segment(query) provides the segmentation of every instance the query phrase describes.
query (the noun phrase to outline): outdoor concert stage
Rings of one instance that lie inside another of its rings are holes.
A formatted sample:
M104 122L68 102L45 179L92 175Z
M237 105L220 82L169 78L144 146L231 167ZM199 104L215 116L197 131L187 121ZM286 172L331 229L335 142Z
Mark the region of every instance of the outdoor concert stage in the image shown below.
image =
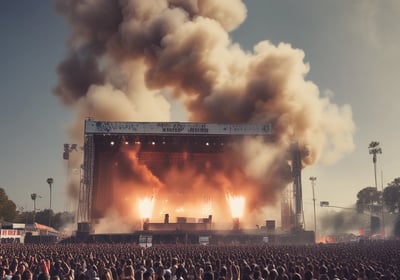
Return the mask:
M246 177L240 153L240 143L246 137L261 137L266 141L272 134L271 124L224 124L167 122L163 123L139 122L106 122L86 120L85 125L85 132L83 177L80 189L78 209L78 222L97 223L112 213L126 220L137 218L158 221L152 213L161 213L158 220L162 220L164 214L169 213L171 220L180 216L189 217L214 216L214 220L224 220L231 215L226 199L245 192L242 186L245 182L246 187L257 187L258 182Z
M259 179L247 177L242 152L245 139L256 139L262 142L273 141L272 124L227 124L164 122L112 122L85 120L83 179L81 179L77 216L78 222L77 239L89 242L127 240L138 242L144 236L150 237L154 244L171 243L200 243L205 240L210 243L260 242L307 243L314 240L314 233L302 231L288 233L287 229L280 233L258 229L244 230L238 222L245 212L245 198L260 199L257 190L262 190L268 183L273 184L271 176ZM112 222L118 227L126 229L138 220L143 222L140 226L132 227L129 234L98 234L95 229L99 224ZM226 230L215 230L222 227L214 226L221 221L232 224ZM206 217L194 222L185 217ZM169 223L169 214L175 222ZM297 229L297 224L290 226Z

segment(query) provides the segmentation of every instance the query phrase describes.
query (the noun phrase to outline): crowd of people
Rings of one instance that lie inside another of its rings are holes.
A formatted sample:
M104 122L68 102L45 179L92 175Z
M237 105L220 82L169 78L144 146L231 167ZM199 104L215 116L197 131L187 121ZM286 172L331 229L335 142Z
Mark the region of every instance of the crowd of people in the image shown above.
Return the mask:
M235 245L159 245L146 248L142 248L135 244L44 244L0 244L0 280L164 280L262 280L339 279L347 279L351 280L366 279L400 279L400 241L386 240L348 243L300 245L257 244Z

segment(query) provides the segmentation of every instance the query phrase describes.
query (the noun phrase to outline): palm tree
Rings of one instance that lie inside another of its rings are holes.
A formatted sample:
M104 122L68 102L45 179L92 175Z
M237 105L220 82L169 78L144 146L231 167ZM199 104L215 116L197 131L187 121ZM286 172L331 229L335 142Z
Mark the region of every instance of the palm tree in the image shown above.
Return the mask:
M382 153L382 149L379 146L379 142L375 141L373 141L369 144L368 149L369 147L369 154L372 154L373 156L374 172L375 183L375 187L376 191L378 191L377 184L376 163L377 161L377 154L381 154ZM383 204L383 200L382 195L380 199L381 207L381 213L382 223L381 227L383 234L384 235L385 235L384 230L384 219ZM371 231L372 229L372 212L371 213ZM372 211L373 205L371 202L371 211ZM381 196L383 193L383 185L382 187L382 191Z
M376 170L377 154L381 154L382 153L382 149L379 146L379 142L375 141L373 141L369 144L368 148L369 150L369 154L372 154L373 156L374 171L375 183L375 187L377 190L377 177Z

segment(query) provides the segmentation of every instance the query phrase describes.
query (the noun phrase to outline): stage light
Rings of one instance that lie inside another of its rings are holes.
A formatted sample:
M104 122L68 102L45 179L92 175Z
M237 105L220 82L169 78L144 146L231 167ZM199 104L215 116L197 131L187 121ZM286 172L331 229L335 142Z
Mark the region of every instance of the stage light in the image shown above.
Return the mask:
M125 141L124 144L127 145L130 143L127 141Z
M70 148L69 149L69 144L64 144L64 151L69 152Z
M154 146L156 144L155 141L153 141L150 143Z
M206 142L205 145L208 146L211 144L208 142Z
M70 153L74 151L78 152L78 144L66 144L68 143L64 144L64 148L63 157L64 160L69 160L70 156ZM79 147L81 151L83 151L83 147Z
M63 159L65 160L69 160L69 152L63 152Z
M139 137L135 137L134 142L135 145L140 145L141 143L140 138Z
M113 141L111 141L110 144L112 146L114 146L115 142Z

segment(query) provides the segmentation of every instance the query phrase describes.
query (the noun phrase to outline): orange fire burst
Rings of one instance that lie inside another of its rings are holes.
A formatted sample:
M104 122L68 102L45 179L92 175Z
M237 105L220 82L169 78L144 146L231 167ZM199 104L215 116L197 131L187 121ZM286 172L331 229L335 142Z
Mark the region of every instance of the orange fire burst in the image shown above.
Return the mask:
M139 212L142 219L151 219L154 206L154 201L153 197L145 197L147 198L139 199L138 205L139 207Z
M245 198L242 196L233 196L229 194L226 195L227 199L231 212L232 218L241 218L244 212L245 202Z

